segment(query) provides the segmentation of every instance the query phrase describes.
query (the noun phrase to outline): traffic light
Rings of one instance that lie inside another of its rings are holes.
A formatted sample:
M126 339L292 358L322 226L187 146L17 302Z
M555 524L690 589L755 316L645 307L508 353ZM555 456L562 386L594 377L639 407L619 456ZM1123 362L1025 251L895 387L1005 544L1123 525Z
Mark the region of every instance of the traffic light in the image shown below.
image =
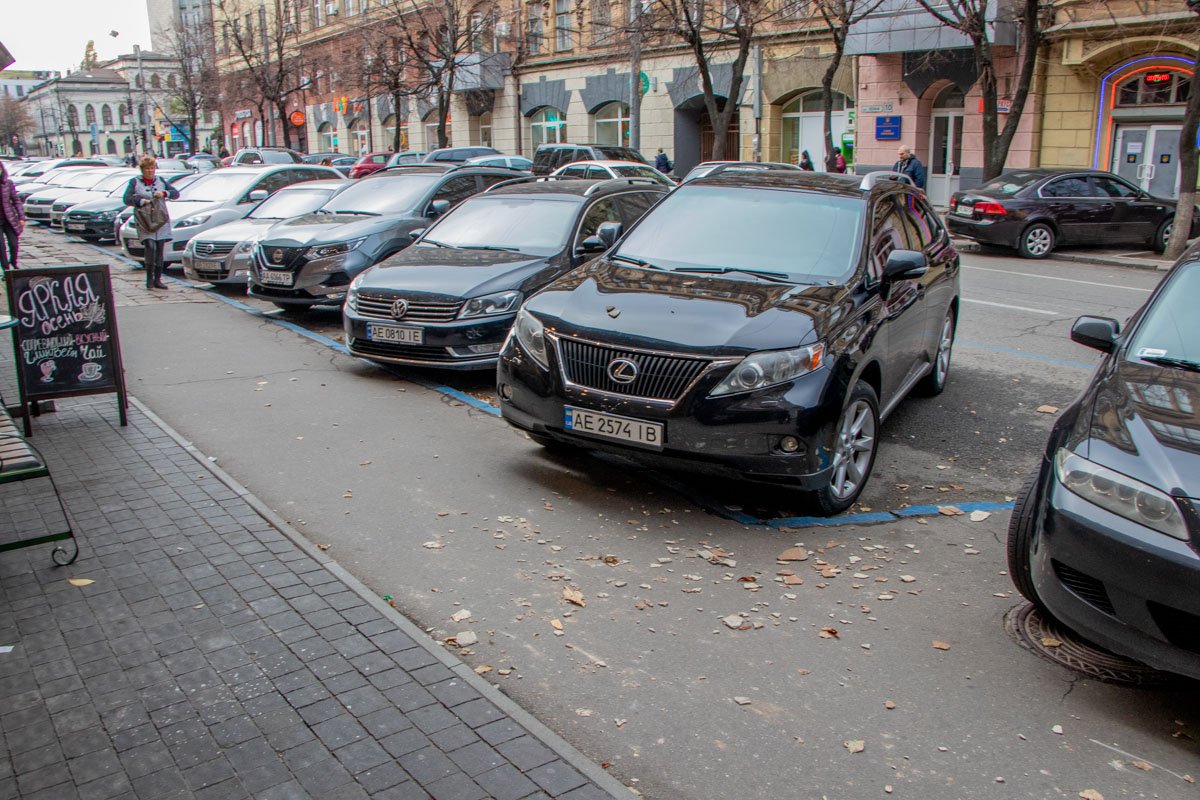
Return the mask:
M164 140L164 134L160 133L156 133L155 136L158 142L163 142Z

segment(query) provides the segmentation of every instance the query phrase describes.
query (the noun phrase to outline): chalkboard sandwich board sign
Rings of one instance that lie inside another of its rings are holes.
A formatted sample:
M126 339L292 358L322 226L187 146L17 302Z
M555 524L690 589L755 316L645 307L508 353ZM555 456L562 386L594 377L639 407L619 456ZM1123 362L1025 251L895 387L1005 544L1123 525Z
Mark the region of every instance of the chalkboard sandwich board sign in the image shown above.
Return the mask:
M109 269L107 265L68 265L17 269L6 274L9 309L17 324L12 328L18 381L26 436L31 435L30 406L40 400L117 392L120 424L126 426L126 392Z

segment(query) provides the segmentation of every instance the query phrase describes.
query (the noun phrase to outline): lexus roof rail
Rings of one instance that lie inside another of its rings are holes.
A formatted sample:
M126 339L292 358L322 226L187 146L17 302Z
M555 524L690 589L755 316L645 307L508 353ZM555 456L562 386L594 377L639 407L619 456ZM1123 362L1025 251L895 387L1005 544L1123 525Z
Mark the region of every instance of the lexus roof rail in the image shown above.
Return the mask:
M869 172L862 176L862 179L859 185L862 190L869 190L881 182L888 181L902 183L912 186L916 186L909 176L898 172L882 170Z
M496 183L484 190L484 194L498 188L523 183L543 181L580 180L577 178L560 175L527 175Z
M669 188L665 184L653 179L642 177L622 177L601 180L585 190L584 196L589 196L601 189L616 188L616 185L649 185L661 187L665 190Z

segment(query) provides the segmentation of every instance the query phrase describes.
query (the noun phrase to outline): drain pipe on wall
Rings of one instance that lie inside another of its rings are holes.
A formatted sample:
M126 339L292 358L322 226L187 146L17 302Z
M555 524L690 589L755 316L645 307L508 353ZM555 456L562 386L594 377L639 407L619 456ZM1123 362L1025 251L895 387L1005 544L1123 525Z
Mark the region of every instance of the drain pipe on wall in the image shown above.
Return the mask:
M762 85L763 55L761 45L755 43L752 50L751 58L752 62L752 83L753 99L752 106L754 118L753 158L754 162L762 162L762 146L761 142L762 126Z

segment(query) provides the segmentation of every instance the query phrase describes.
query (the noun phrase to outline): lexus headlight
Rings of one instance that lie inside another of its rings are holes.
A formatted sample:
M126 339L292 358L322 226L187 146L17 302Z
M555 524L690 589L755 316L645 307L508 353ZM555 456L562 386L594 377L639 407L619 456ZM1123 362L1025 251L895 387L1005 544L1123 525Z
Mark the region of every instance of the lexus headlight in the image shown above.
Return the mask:
M366 237L344 242L312 246L306 252L306 257L311 259L318 258L323 258L335 255L347 253L355 249L365 241Z
M1061 448L1055 453L1055 473L1058 480L1066 489L1087 501L1134 522L1181 540L1188 540L1188 531L1180 510L1174 499L1162 491Z
M207 223L211 218L212 214L203 214L185 218L173 223L173 228L184 228L195 227Z
M466 302L459 314L459 318L468 318L503 314L511 312L520 305L521 293L517 291L507 291L483 296L471 299Z
M718 396L750 391L790 381L815 370L821 365L823 356L823 344L819 343L810 346L780 351L766 351L752 354L744 359L710 392L710 396Z
M549 369L549 362L543 324L535 317L522 308L515 319L513 328L518 341L526 352L540 365L545 369Z

